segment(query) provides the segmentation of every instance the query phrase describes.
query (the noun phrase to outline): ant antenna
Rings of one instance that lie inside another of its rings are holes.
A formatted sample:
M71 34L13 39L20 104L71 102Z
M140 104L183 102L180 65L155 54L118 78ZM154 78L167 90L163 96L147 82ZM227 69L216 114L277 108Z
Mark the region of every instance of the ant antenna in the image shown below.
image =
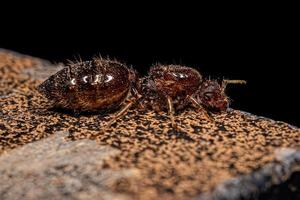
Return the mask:
M246 81L244 80L231 80L225 79L222 81L222 85L221 88L222 86L222 91L226 91L225 90L228 84L246 84Z

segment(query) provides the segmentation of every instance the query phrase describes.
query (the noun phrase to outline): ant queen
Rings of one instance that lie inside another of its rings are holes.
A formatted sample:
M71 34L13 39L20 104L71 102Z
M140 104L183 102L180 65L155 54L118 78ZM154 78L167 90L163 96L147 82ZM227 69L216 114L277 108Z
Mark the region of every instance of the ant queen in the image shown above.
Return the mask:
M138 104L144 108L149 108L157 111L164 110L168 110L169 115L171 122L173 128L178 129L174 117L174 111L192 105L210 119L209 112L221 112L226 111L229 106L229 98L226 96L225 91L227 84L245 84L245 80L223 80L220 84L215 80L209 80L203 79L201 74L196 70L190 67L175 65L162 65L158 64L151 67L148 75L139 79L136 71L119 62L101 58L95 58L90 61L71 63L61 70L44 81L38 88L39 92L46 96L52 103L54 107L74 110L75 112L88 111L103 111L107 112L119 109L105 127L109 127L119 118L125 114L133 105Z

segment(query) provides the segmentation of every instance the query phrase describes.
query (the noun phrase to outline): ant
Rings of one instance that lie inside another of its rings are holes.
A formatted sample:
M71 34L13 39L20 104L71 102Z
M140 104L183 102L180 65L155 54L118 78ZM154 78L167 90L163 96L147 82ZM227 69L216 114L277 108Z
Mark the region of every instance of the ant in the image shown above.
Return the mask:
M213 111L219 112L226 111L229 105L229 100L225 93L226 84L245 84L245 80L223 80L221 84L214 80L204 80L199 72L193 68L176 65L156 65L150 68L148 76L139 79L137 72L134 69L130 68L119 62L107 59L99 58L95 58L90 61L82 61L75 63L71 63L64 68L48 78L38 87L38 91L44 95L53 102L53 106L61 108L71 109L78 112L85 111L110 111L120 108L125 101L127 102L119 111L115 113L111 120L107 123L106 127L110 127L119 118L125 114L134 104L138 103L145 108L151 108L157 111L167 109L170 117L173 128L178 129L174 117L174 110L184 108L188 105L191 104L202 112L210 119L208 112Z

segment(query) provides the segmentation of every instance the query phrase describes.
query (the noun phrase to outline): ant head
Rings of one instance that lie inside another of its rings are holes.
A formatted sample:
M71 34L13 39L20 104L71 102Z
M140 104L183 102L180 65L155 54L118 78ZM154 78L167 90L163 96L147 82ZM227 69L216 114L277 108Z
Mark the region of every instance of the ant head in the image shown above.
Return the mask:
M217 81L213 80L206 80L201 83L201 84L195 96L200 104L201 104L208 109L212 111L224 111L228 108L229 104L228 99L224 92L224 89Z

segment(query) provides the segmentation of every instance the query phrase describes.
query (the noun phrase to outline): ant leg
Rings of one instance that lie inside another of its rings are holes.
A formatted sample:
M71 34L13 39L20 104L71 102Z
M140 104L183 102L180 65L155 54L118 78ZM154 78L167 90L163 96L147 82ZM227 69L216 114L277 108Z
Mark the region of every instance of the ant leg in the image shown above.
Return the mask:
M130 108L133 104L137 102L142 96L134 89L136 88L133 88L133 96L136 98L133 100L129 100L129 102L118 112L113 116L111 120L107 123L106 128L108 128L113 124L115 123L117 119L124 115Z
M128 109L137 101L132 101L132 100L126 104L119 112L115 114L111 120L107 123L106 128L108 128L113 124L115 123L117 119L121 117L124 113L128 111Z
M226 88L227 84L246 84L246 81L244 80L230 80L224 79L222 82L222 90L224 91Z
M142 98L142 96L137 90L134 86L131 90L132 94L136 99L136 101ZM141 101L138 102L138 103L140 107L140 108L144 109L145 108Z
M173 103L171 97L167 96L168 110L171 121L172 127L178 130L182 130L176 125L174 117L174 112Z
M168 106L168 110L172 125L172 127L176 127L176 126L173 114L174 110L172 101L171 97L168 96L167 98Z
M140 94L139 93L135 87L132 87L131 92L136 99L139 99L143 96Z
M203 107L194 97L190 96L188 96L188 98L194 106L200 109L201 111L209 121L213 121L212 117L208 114L208 113Z

